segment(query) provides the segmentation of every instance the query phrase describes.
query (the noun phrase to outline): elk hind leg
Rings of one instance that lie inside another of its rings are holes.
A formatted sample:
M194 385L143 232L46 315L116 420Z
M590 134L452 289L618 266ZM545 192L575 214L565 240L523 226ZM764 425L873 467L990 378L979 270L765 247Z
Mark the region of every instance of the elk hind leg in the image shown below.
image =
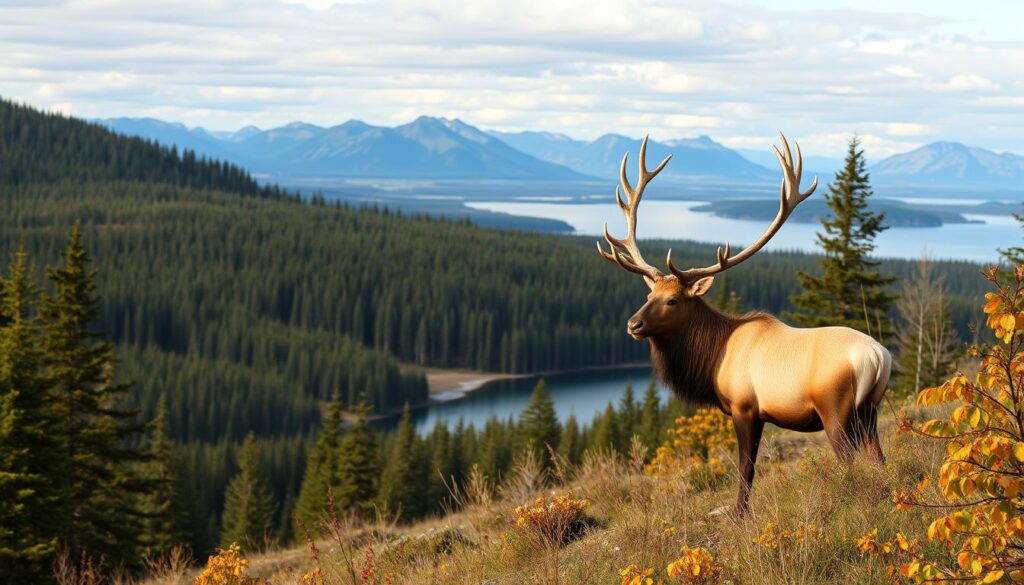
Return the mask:
M854 427L854 419L851 410L835 410L830 412L819 412L826 434L837 458L844 463L852 462L856 447L856 435Z
M884 463L884 455L881 449L880 441L877 430L878 412L878 408L872 404L865 404L858 410L856 420L856 438L858 445L864 452L867 458L874 463Z

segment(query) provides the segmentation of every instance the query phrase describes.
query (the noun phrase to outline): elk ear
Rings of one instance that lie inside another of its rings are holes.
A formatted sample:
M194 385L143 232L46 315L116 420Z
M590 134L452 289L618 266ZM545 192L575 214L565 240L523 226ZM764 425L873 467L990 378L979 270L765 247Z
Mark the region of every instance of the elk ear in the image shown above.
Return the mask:
M698 280L692 284L690 286L687 292L690 296L699 297L704 295L707 293L714 281L714 276L708 276Z

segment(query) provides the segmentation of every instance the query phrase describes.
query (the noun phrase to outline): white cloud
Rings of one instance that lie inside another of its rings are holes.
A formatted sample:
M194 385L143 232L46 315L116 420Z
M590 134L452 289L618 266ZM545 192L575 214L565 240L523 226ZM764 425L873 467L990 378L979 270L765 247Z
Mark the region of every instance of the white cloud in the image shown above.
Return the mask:
M824 0L814 9L783 0L665 2L661 0L478 0L183 0L173 3L142 3L125 0L68 0L62 3L24 2L0 4L0 81L4 96L89 117L153 116L219 130L251 124L267 127L299 119L331 125L352 117L383 124L402 123L420 114L458 116L470 123L508 130L546 129L588 139L610 131L667 138L706 133L732 146L765 147L781 128L804 144L807 154L840 155L850 134L862 129L869 156L917 144L916 139L954 139L1002 150L1019 150L1024 128L1024 39L991 41L977 32L978 16L966 7L958 16L923 2L914 11L894 12L882 4L853 11L837 0Z

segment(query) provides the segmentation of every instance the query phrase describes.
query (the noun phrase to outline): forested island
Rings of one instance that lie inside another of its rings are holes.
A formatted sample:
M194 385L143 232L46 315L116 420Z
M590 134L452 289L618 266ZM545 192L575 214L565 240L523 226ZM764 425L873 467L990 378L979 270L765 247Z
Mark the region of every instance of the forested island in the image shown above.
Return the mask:
M908 204L894 199L874 199L869 207L875 212L885 213L887 226L896 227L939 227L945 224L977 223L977 220L969 220L962 215L963 211L935 205L924 207ZM776 215L778 205L773 199L724 199L709 202L693 208L694 211L711 213L720 217L746 220L769 221ZM825 201L821 199L811 199L795 210L790 221L805 223L818 223L828 216L829 210Z

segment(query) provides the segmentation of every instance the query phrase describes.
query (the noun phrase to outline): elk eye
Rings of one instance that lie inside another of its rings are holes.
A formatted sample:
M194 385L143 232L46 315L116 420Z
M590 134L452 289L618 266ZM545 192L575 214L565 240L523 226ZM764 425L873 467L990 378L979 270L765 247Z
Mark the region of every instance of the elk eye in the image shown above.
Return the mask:
M667 303L669 306L673 306L677 304L677 300L673 298L668 300Z

